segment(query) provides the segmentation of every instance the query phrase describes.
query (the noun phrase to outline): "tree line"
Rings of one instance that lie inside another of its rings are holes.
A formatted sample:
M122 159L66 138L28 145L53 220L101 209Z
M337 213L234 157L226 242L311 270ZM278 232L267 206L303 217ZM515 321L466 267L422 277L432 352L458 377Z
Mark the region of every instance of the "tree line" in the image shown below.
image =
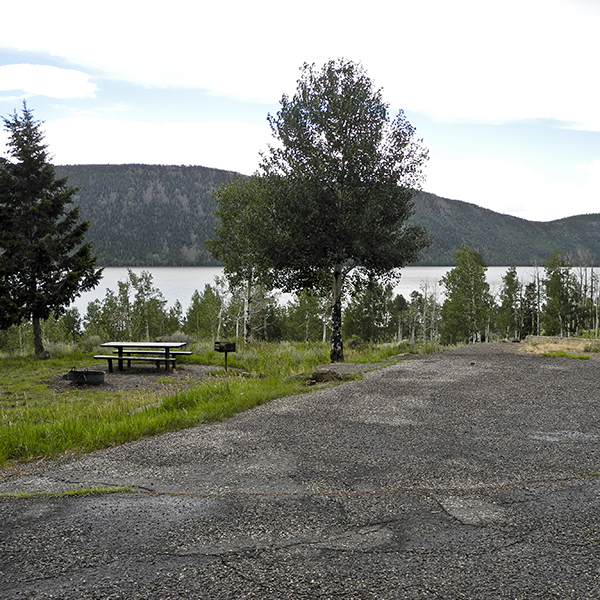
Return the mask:
M456 253L456 266L441 281L446 290L446 298L440 309L439 341L443 344L464 343L502 339L520 340L529 335L542 335L563 337L578 336L598 337L600 329L599 317L600 297L600 275L594 272L592 260L580 255L576 265L559 250L554 252L543 267L536 267L533 281L525 282L519 280L516 267L510 267L502 278L503 284L497 297L492 296L485 275L487 267L481 254L463 245Z
M520 340L529 335L574 336L598 337L600 330L600 275L581 257L576 264L557 250L544 266L536 267L532 281L521 281L514 266L508 268L502 279L503 284L497 295L492 294L486 278L487 267L480 253L463 245L455 254L455 266L438 282L425 284L407 298L394 292L392 284L377 278L354 282L347 295L342 326L343 334L349 346L370 343L392 343L459 344L503 340ZM104 298L90 302L82 316L76 308L69 309L58 318L52 315L41 323L45 346L50 348L73 344L91 350L99 343L108 339L131 340L153 340L159 337L209 342L221 339L243 338L248 314L246 290L243 285L231 286L223 276L195 291L185 312L178 300L170 307L147 270L137 275L129 270L126 279L118 282L116 290L107 290ZM292 296L289 302L281 304L279 292L258 286L250 311L254 324L253 339L259 341L329 342L331 334L331 307L328 297L302 291ZM0 350L10 353L31 351L31 322L26 322L0 331Z

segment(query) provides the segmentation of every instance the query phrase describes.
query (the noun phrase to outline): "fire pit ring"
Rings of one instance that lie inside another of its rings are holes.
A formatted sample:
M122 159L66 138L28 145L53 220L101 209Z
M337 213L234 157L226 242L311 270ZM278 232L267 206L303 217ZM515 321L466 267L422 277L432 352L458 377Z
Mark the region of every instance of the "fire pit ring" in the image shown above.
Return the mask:
M67 375L66 378L71 380L75 385L96 385L104 383L104 371L87 369L78 369L73 367Z

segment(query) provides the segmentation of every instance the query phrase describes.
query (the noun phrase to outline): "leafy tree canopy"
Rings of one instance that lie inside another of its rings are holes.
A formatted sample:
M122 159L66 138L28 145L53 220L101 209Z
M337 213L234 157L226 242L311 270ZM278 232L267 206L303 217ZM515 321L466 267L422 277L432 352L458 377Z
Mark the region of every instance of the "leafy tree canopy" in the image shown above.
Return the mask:
M546 299L542 318L545 333L549 335L573 335L578 329L580 317L581 297L581 290L576 277L572 270L572 265L563 255L559 249L549 257L545 267L545 275L543 282Z
M276 142L263 157L260 172L266 183L269 209L262 217L268 219L269 240L264 249L277 274L279 284L290 291L332 284L332 361L344 360L341 336L341 303L344 280L352 271L367 276L397 274L397 269L417 260L420 250L430 242L423 228L405 224L412 213L412 199L422 180L422 168L427 158L427 151L415 137L415 131L401 111L394 120L390 120L388 106L361 66L349 60L328 61L321 69L304 64L294 97L282 96L280 112L268 118Z
M270 266L265 248L268 244L271 233L268 207L265 203L266 193L263 180L257 176L246 178L236 174L229 183L222 185L212 193L218 205L216 213L220 223L215 229L215 238L205 242L213 256L223 262L226 276L233 286L238 286L252 279L270 285L272 281Z
M274 257L282 272L281 278L294 290L301 284L314 285L325 275L328 281L334 265L340 265L345 273L358 267L375 274L383 274L417 260L419 251L428 241L423 228L404 226L413 209L411 200L422 179L422 169L428 153L414 136L415 131L401 111L395 120L390 121L388 107L361 66L348 60L329 61L320 71L313 65L304 64L296 93L291 99L284 95L281 101L281 110L269 120L276 143L263 158L261 168L276 198L274 231L277 252Z
M495 304L489 290L489 285L486 279L487 267L480 253L464 245L456 253L456 266L445 275L441 280L446 289L446 299L441 309L442 323L442 343L466 343L487 338Z

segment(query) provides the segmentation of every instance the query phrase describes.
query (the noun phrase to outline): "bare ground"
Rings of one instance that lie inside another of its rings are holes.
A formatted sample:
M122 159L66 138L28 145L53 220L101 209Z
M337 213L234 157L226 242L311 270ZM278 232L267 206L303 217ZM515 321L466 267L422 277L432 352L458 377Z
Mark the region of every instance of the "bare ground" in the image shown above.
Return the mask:
M155 367L135 367L120 371L109 373L107 367L95 364L81 368L97 371L105 371L104 383L95 385L76 385L70 380L65 378L66 373L53 377L50 383L50 388L57 392L65 392L80 388L92 388L98 391L131 391L181 389L199 380L207 378L211 373L223 370L221 366L188 364L180 365L172 371L167 372L163 370L158 371Z

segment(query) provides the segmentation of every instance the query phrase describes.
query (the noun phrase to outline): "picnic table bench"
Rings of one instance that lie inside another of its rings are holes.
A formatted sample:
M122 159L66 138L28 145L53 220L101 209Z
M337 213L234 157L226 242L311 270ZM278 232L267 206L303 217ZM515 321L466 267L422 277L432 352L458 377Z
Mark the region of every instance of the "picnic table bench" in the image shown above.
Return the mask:
M192 352L176 350L186 345L186 342L109 342L100 345L102 347L113 348L113 354L99 355L94 356L95 359L108 361L109 372L113 372L113 361L117 362L119 371L123 371L125 361L127 361L127 366L131 367L131 361L144 362L154 362L158 371L163 363L166 371L175 367L177 355L190 355Z
M165 371L175 367L176 357L172 357L166 358L166 356L147 356L145 357L137 356L126 358L127 366L131 368L131 362L132 360L140 362L155 362L156 367L158 371L163 362L165 366ZM122 364L122 360L117 355L114 354L110 355L95 355L94 359L106 360L108 363L109 373L114 372L113 361L117 361L118 365L119 365L118 370L123 371Z
M130 350L124 349L123 354L124 356L147 355L157 355L162 356L166 353L164 351L156 350ZM193 353L190 351L170 351L169 354L171 356L179 356L190 355ZM113 351L116 354L118 354L118 348Z

